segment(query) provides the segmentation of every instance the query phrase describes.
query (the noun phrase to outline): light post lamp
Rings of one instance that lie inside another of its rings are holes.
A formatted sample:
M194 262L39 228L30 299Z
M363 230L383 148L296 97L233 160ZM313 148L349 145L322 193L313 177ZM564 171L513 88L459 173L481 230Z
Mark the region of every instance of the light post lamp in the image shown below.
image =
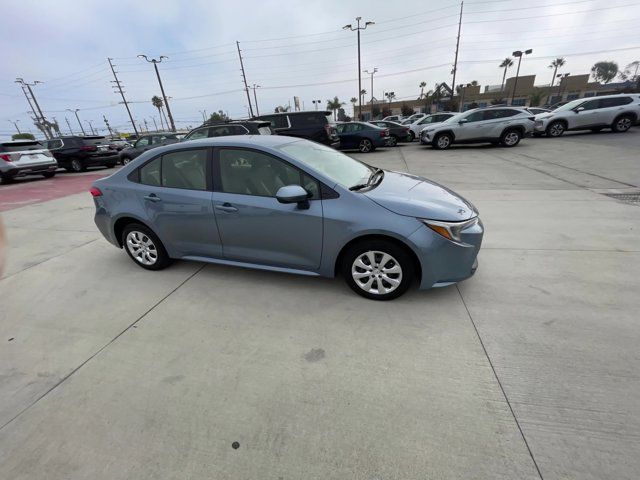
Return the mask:
M375 24L375 22L369 21L365 22L364 26L360 26L361 17L356 17L357 26L355 28L350 24L344 26L343 29L346 30L357 31L358 59L358 92L362 91L361 80L361 66L360 43L360 30L366 30L367 26ZM359 120L361 116L362 97L359 93Z
M317 111L318 110L318 106L321 102L321 100L312 100L312 102L315 106L315 110Z
M373 100L374 96L373 91L373 80L374 74L378 72L378 71L377 67L374 67L374 68L371 72L367 70L365 70L365 73L369 74L371 77L371 91L370 89L371 97L371 106L373 106Z
M512 52L513 56L518 58L518 64L517 71L514 83L514 86L512 94L511 105L513 105L513 103L515 96L517 85L519 74L520 67L523 55L527 55L532 53L533 49L528 49L523 52L524 51L516 51Z
M66 109L66 110L75 114L77 120L83 135L84 136L86 136L86 134L83 128L82 124L80 120L77 111L78 113L79 109Z

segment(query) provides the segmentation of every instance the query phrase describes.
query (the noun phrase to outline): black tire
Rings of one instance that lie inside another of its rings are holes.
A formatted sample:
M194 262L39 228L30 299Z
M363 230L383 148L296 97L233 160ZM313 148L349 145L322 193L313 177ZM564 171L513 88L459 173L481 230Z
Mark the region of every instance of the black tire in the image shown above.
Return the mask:
M165 268L170 265L172 261L162 243L155 233L145 226L137 223L130 223L123 229L121 241L124 249L133 261L137 265L148 270L160 270ZM136 243L141 248L137 250L141 255L135 255L134 252ZM132 235L131 242L128 241L129 234L136 234L138 235Z
M505 147L508 148L514 147L518 145L522 137L522 133L517 129L508 129L503 132L500 139L500 144Z
M46 179L53 178L56 174L56 172L47 172L42 174L44 178L48 178Z
M621 115L616 118L611 126L612 131L616 133L623 133L629 130L633 125L635 120L633 116L629 115Z
M392 147L393 147L397 146L398 142L398 137L393 135L389 137L388 144L387 146Z
M353 291L362 296L369 299L383 301L395 299L405 293L411 285L415 275L414 260L406 249L391 241L381 240L364 240L349 247L342 257L341 271L346 282ZM389 256L385 264L375 263L369 268L366 262L372 255L375 262L380 262L384 259L383 255ZM360 265L355 262L360 258L364 258ZM384 270L390 272L385 274ZM369 290L366 285L371 289L376 291Z
M86 171L86 167L83 162L79 159L77 158L73 158L70 163L70 166L68 170L72 172L77 173Z
M362 153L369 153L375 150L375 148L370 140L366 138L362 138L364 139L361 139L358 146L358 150Z
M122 165L126 165L132 161L131 157L125 156L121 158L121 161Z
M414 132L410 130L408 136L408 142L412 143L415 139L415 135Z
M561 121L555 121L550 123L547 127L546 131L546 135L549 137L555 138L559 137L563 134L566 129L565 123Z
M5 184L9 184L14 182L14 177L10 176L0 176L0 183Z
M431 144L432 144L433 148L443 150L449 148L453 142L453 138L451 134L447 133L440 133L435 136Z
M590 130L595 133L599 132L604 128L602 127L593 127L595 128L591 128Z

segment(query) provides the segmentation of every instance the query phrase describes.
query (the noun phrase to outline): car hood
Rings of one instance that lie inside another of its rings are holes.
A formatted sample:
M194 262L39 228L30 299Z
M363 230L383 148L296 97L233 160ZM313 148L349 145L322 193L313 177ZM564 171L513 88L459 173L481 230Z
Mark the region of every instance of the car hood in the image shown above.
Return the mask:
M554 116L554 112L544 112L546 113L542 113L535 115L535 120L542 120L550 118Z
M424 178L399 172L386 171L381 183L373 189L364 193L368 197L376 203L393 212L402 215L442 221L465 221L478 215L477 211L472 204L457 194L443 186Z

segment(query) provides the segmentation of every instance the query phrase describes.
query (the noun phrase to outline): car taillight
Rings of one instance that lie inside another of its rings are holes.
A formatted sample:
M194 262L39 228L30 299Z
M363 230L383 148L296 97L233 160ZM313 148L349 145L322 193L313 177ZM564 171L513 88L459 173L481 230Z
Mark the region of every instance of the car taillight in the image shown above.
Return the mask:
M89 192L93 197L97 197L102 196L102 193L100 189L96 187L91 187L89 191Z
M406 127L404 128L403 129L404 132L409 132L410 128Z
M86 145L81 147L81 150L86 151L97 151L97 147L94 145Z
M11 162L11 155L9 154L0 154L0 159L4 160L6 162Z
M380 132L380 137L384 137L389 136L389 132L388 130L384 130Z

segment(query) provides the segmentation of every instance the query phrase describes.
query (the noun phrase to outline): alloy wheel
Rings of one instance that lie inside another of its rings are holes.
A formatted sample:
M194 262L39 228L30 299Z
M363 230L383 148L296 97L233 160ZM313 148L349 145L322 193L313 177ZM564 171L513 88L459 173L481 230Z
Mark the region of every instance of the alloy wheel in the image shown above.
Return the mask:
M74 172L81 172L83 168L82 169L82 164L80 160L76 159L73 159L71 163L71 167Z
M367 153L371 151L372 147L371 141L367 139L362 139L359 145L359 151L363 153Z
M513 146L518 143L520 137L518 133L514 131L508 133L504 136L503 143L507 146Z
M158 252L154 243L149 236L142 232L134 230L127 234L126 243L127 248L135 260L140 263L147 266L154 265L158 258Z
M351 275L357 286L369 294L381 295L390 293L394 291L400 286L403 276L402 268L396 259L387 253L380 251L371 250L363 253L356 258L353 263L351 269Z
M629 130L631 126L631 119L627 117L624 117L619 119L616 123L616 127L617 131L622 132Z
M437 140L437 144L438 148L442 149L446 149L450 144L450 138L446 135L441 135Z
M393 147L397 145L397 138L393 136L389 138L388 145Z
M553 137L556 137L562 135L565 129L563 124L559 122L555 122L557 123L552 124L549 129L549 135Z
M130 158L126 157L122 159L123 166L124 165L126 165L132 161Z

